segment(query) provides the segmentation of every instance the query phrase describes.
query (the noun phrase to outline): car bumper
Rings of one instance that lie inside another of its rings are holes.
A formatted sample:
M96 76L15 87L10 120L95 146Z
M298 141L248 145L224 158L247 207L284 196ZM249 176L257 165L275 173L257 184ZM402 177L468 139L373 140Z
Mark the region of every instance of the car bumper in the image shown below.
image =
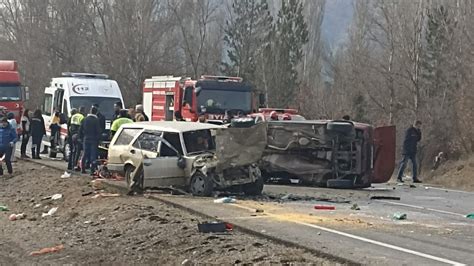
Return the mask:
M122 164L112 164L108 163L107 166L108 170L112 172L118 173L122 175L124 174L124 165Z

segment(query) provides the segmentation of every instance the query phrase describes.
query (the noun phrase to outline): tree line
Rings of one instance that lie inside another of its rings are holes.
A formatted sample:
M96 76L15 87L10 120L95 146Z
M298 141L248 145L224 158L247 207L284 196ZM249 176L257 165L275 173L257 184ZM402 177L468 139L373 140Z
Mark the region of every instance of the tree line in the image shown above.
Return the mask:
M43 89L51 78L65 71L105 73L117 80L130 104L141 102L141 81L152 75L182 75L196 78L203 74L222 74L242 77L266 96L269 107L295 107L308 118L338 118L347 113L355 120L380 125L396 125L399 129L399 141L402 136L402 130L416 119L424 121L424 138L420 154L420 158L429 158L439 151L444 151L454 157L474 152L473 119L473 24L473 2L468 0L409 0L389 1L361 0L353 1L354 8L353 19L343 44L331 48L324 41L321 28L325 12L325 0L166 0L0 0L0 57L18 59L24 82L32 88L32 105L39 105Z

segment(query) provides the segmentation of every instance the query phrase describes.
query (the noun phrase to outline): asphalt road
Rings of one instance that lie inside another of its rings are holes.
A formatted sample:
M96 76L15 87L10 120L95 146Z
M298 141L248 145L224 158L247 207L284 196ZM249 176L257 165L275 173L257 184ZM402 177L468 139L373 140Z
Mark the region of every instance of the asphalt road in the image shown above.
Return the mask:
M411 187L407 184L402 186L382 184L366 190L340 190L278 185L265 185L264 193L284 200L257 199L240 199L234 204L214 204L212 198L197 198L189 196L151 195L158 199L204 215L229 222L258 234L308 248L323 255L363 264L405 265L470 265L474 260L474 221L464 216L469 213L474 213L474 193L438 188L423 184ZM40 163L65 169L66 165L63 161L44 159ZM401 200L371 200L370 196L398 196ZM315 210L314 205L327 205L334 206L336 210ZM394 220L393 215L398 212L406 214L406 220ZM296 196L305 196L312 200L289 200ZM360 210L351 210L352 204L357 204ZM338 203L317 200L322 198L342 203Z

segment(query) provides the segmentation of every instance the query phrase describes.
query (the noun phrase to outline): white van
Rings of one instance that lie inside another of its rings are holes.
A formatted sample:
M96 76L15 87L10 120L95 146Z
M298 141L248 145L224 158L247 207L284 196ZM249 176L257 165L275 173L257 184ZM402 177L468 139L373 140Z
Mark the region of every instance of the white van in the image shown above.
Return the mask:
M78 109L83 105L88 113L93 104L98 104L101 113L105 116L106 122L106 132L110 129L111 123L114 113L114 104L120 101L124 107L121 91L116 81L109 79L107 75L102 74L74 73L66 72L60 77L52 78L50 86L45 88L44 101L42 108L43 116L47 133L47 136L43 143L46 147L50 147L50 125L52 116L54 110L60 110L63 115L70 117L70 112L72 108ZM63 124L61 128L61 137L62 143L59 143L55 151L50 150L50 157L55 157L57 152L68 154L66 150L65 139L67 135L67 125Z

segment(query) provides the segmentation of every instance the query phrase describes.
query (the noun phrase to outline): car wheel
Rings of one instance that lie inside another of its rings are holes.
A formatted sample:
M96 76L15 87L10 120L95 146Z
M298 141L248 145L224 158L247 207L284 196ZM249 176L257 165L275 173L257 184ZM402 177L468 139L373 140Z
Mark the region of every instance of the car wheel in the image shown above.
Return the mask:
M195 196L211 196L213 191L213 182L211 178L205 175L200 172L197 172L192 176L190 184L190 189L191 193Z
M345 179L330 179L328 180L327 181L327 187L330 188L347 189L351 189L355 187L354 185L354 181L353 180Z
M261 195L263 190L264 184L264 179L262 175L259 175L259 176L255 182L243 185L243 192L247 195L252 196L256 196Z
M131 177L133 172L135 169L136 168L131 165L127 165L125 168L124 175L125 173L125 178L127 185L128 188L129 186L129 189L132 182L132 177Z
M133 195L134 193L141 194L143 193L143 169L144 168L140 167L137 169L130 165L126 167L125 172L125 177L129 191L130 195ZM137 171L139 175L136 185L133 180L134 178L133 173Z

